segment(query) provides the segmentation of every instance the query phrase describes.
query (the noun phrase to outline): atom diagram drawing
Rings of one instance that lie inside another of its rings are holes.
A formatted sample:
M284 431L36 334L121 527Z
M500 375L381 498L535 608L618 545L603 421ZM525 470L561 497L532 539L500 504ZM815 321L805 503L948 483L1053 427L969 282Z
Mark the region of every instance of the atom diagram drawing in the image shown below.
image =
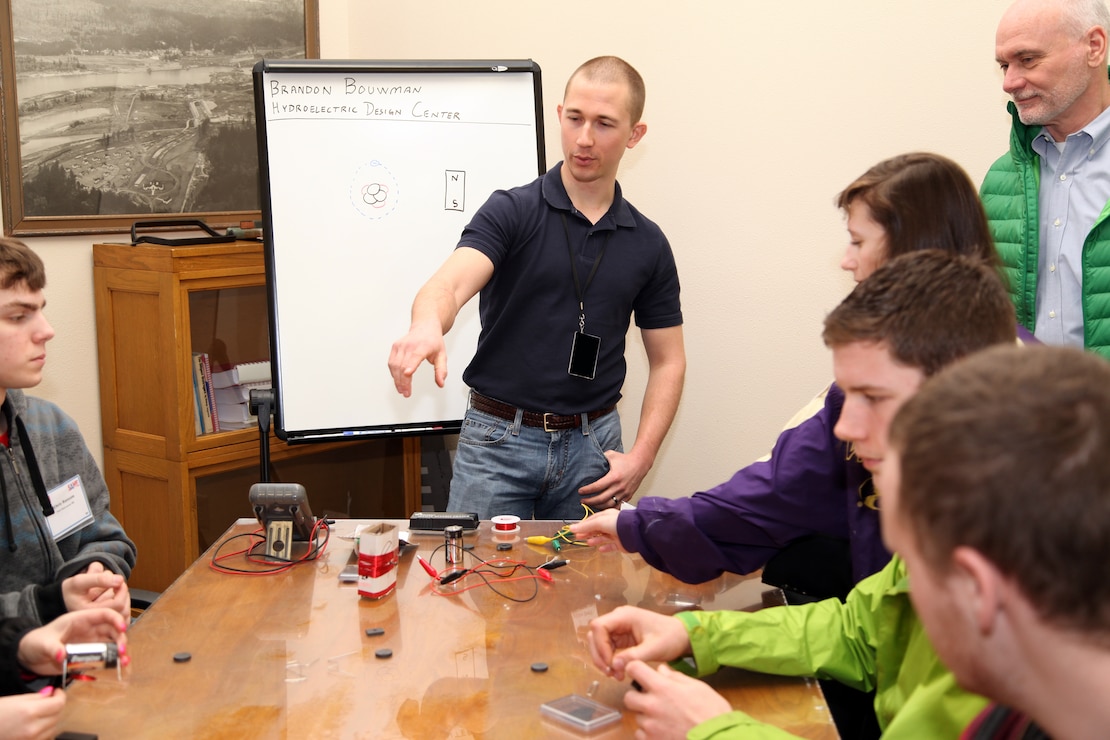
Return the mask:
M364 186L362 189L363 202L368 205L374 208L381 208L385 206L388 196L389 191L388 186L382 183L371 183Z
M390 169L378 160L372 160L356 169L350 184L350 203L360 215L373 220L379 220L387 217L395 210L400 198L400 188Z

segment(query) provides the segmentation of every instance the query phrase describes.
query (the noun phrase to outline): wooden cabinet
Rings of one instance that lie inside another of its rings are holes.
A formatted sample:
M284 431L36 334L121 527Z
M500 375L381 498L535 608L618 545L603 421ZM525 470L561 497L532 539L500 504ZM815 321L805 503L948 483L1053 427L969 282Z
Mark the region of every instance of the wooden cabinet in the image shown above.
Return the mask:
M262 245L253 241L224 244L173 247L156 245L95 244L93 257L105 477L111 494L112 510L138 547L138 561L131 579L132 587L163 590L238 517L253 515L247 499L250 485L260 480L259 428L197 434L192 379L192 352L208 352L216 363L240 364L269 357L268 315ZM420 450L418 438L395 438L342 443L288 445L270 435L270 480L303 483L315 515L403 518L420 507Z

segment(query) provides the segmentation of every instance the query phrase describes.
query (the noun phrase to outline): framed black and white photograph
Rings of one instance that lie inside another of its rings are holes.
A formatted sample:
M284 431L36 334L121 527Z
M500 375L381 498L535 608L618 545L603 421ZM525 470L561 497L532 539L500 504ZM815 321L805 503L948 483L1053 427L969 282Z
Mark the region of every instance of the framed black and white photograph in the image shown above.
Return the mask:
M211 226L236 225L259 217L258 149L254 123L252 67L260 59L319 58L319 0L0 0L0 123L2 127L2 171L0 175L4 234L20 236L118 232L129 230L133 222L201 218Z

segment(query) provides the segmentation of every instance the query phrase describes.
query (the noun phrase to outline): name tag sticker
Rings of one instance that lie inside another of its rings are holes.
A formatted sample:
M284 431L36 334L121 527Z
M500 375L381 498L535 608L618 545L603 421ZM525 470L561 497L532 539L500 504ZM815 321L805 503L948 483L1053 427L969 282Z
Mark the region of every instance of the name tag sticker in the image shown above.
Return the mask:
M95 520L79 475L75 475L47 493L55 513L47 519L55 541L59 541L70 534L87 526Z

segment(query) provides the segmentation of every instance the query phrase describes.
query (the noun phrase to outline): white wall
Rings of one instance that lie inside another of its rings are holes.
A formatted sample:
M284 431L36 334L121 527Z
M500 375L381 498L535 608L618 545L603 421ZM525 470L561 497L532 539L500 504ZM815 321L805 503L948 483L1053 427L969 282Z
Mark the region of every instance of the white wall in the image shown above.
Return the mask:
M600 54L620 54L640 70L648 85L646 140L625 157L620 179L627 198L662 226L672 242L681 274L689 370L683 402L660 459L641 492L679 496L715 484L767 450L781 424L832 377L829 357L819 338L822 318L852 286L837 267L846 238L832 198L847 183L880 158L911 150L934 150L961 162L977 182L1005 146L1009 126L993 51L995 25L1010 0L907 0L897 3L863 0L780 3L725 0L681 4L663 0L556 5L515 0L391 2L376 0L321 0L322 55L334 58L533 58L543 69L549 164L561 158L555 110L566 78L581 61ZM90 247L96 237L29 239L47 261L49 316L58 330L40 394L59 402L77 419L95 453L101 453ZM630 373L622 406L628 446L633 438L646 371L638 339L630 345Z
M549 164L561 158L555 110L567 77L584 59L612 52L638 67L647 82L646 139L626 156L620 178L626 197L662 226L674 246L681 276L689 369L683 402L660 459L641 491L658 495L684 495L726 479L734 470L766 452L782 424L831 378L831 361L820 339L821 319L853 285L837 268L846 238L833 198L842 187L879 159L909 150L933 150L961 162L977 182L1007 143L1008 119L994 55L994 29L1009 0L802 1L789 3L724 0L683 3L660 0L559 5L503 0L394 3L351 0L348 56L376 58L533 58L543 69ZM647 366L632 343L630 374L622 407L628 445L632 443Z

